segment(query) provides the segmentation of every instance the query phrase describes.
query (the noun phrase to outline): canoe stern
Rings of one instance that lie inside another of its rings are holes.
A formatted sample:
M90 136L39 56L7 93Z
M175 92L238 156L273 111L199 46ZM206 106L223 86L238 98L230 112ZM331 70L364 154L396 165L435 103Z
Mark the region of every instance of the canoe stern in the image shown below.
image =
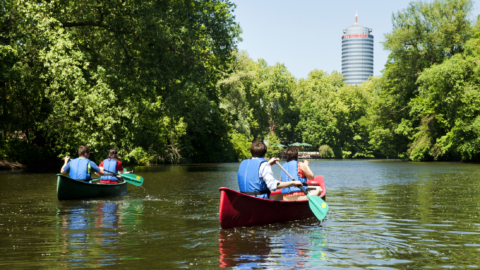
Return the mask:
M103 197L116 196L122 195L126 194L127 188L127 184L126 182L118 184L96 184L83 182L72 179L66 176L61 174L57 174L57 196L58 200L66 200L83 199Z
M307 201L276 201L258 198L243 194L239 192L226 188L221 187L220 189L221 197L220 195L219 218L222 229L226 229L245 226L244 227L270 224L272 223L283 222L308 218L313 216Z

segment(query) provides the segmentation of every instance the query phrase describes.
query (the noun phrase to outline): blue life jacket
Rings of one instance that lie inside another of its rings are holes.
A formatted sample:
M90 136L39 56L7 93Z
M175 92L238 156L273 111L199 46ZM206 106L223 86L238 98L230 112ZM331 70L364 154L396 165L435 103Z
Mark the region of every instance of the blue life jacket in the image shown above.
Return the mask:
M238 181L240 192L260 198L269 198L270 191L267 186L265 182L260 178L259 174L259 170L262 163L267 162L266 158L256 158L254 159L247 159L242 161L239 168L238 175Z
M290 160L292 161L287 162L283 165L284 169L293 177L292 181L282 170L281 175L281 180L282 182L295 181L300 181L305 187L307 184L307 178L300 178L299 174L298 173L298 164L299 162L295 160ZM301 189L296 187L289 187L282 189L282 194L285 194L295 192L301 192Z
M114 159L105 159L103 162L103 166L104 170L107 170L111 172L117 173L116 167L117 163L118 162ZM117 181L118 183L118 178L109 173L105 171L105 175L101 176L100 179L102 180L106 180Z
M70 164L69 177L76 180L87 180L91 179L90 170L90 160L86 158L82 157L76 159L70 160Z

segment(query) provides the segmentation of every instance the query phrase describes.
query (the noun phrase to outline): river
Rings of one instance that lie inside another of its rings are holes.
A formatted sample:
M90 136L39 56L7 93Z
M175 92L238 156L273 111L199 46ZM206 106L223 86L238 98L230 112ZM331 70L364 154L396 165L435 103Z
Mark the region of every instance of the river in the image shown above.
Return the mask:
M210 269L227 268L250 269L370 269L477 268L480 264L480 165L457 163L422 163L360 160L346 161L321 161L311 161L310 166L315 175L323 175L326 183L329 208L327 219L322 222L312 218L306 220L263 226L222 230L218 221L219 187L228 187L238 190L236 176L239 163L135 167L135 173L143 176L145 180L143 187L129 186L127 196L113 198L77 201L58 201L56 197L56 173L0 172L0 269L58 269L73 268ZM274 166L274 174L278 178L280 174L279 166Z

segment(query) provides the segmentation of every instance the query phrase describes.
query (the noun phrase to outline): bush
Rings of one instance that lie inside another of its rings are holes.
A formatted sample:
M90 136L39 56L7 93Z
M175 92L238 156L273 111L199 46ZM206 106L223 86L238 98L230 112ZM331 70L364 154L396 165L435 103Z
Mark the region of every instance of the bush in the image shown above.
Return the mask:
M351 151L342 151L342 157L343 159L350 158L350 157L352 153Z
M321 145L319 149L319 156L322 158L335 158L334 152L333 151L331 147L327 145Z
M148 153L141 147L136 147L126 156L125 160L129 163L133 163L141 165L146 165L150 163L154 158L154 156L153 156Z
M280 157L281 149L279 146L273 146L280 144L280 141L276 135L269 135L268 138L268 143L267 149L266 158Z
M28 167L40 167L51 166L53 163L55 167L57 160L53 154L53 153L44 148L40 148L35 145L27 143L27 141L23 139L12 138L2 139L0 137L0 160L4 159L13 162L17 162L24 165Z
M280 157L281 149L280 147L268 147L267 149L266 158Z
M239 161L241 161L245 159L251 158L252 156L250 152L250 149L252 138L244 135L235 131L233 131L229 134L230 139L236 159Z

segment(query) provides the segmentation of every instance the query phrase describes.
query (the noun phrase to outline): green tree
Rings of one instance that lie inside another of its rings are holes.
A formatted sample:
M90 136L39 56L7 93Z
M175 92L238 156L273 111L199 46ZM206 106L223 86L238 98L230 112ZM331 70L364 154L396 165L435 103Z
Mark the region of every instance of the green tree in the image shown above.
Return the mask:
M464 52L457 54L440 64L425 70L419 78L419 95L410 102L411 114L419 116L422 120L421 125L414 130L413 141L408 152L413 160L437 159L460 160L480 160L480 91L479 86L480 70L479 66L480 60L480 33L471 39L463 46Z
M224 78L218 81L218 85L220 92L220 108L224 110L227 121L232 124L234 129L238 132L247 136L251 136L251 128L256 129L258 128L258 123L254 117L248 101L249 95L256 79L255 69L257 64L247 56L249 55L244 51L240 52L234 51L234 59L224 74Z
M373 153L369 144L369 134L368 109L373 103L376 96L374 89L378 83L376 78L359 86L347 86L343 81L343 76L336 72L329 75L323 71L315 70L310 73L307 79L299 81L295 92L297 101L300 108L300 120L297 126L297 130L301 135L304 141L312 144L316 147L327 145L331 148L337 158L348 157L373 157Z
M412 108L409 102L419 94L417 80L424 70L436 64L440 64L447 59L463 51L465 42L473 35L474 29L468 19L472 6L472 0L438 0L431 2L412 2L407 9L392 15L393 31L385 36L384 48L391 51L383 73L379 94L379 98L373 108L376 113L372 115L371 138L376 150L389 157L409 155L413 152L407 151L410 143L416 144L415 142L419 137L413 137L417 126L425 126L430 121L410 112Z
M288 71L284 65L278 63L273 66L269 66L263 59L259 59L258 62L251 60L245 52L235 53L235 59L229 68L223 79L219 81L218 85L222 95L220 107L224 109L230 122L237 131L248 136L253 135L252 140L258 140L265 139L268 132L273 128L278 137L286 138L293 134L296 121L298 114L294 105L295 102L292 96L292 92L295 87L295 79Z
M28 143L52 150L56 153L74 152L79 144L88 144L97 151L104 152L111 147L118 147L124 155L138 147L161 154L170 145L179 145L187 158L206 161L202 153L206 147L214 152L223 149L215 142L228 137L229 127L221 117L216 83L221 75L219 71L229 63L240 31L231 14L235 6L227 0L197 1L121 1L101 2L88 0L84 1L1 1L0 6L0 49L2 70L0 76L0 126L6 135L21 130L26 134Z

